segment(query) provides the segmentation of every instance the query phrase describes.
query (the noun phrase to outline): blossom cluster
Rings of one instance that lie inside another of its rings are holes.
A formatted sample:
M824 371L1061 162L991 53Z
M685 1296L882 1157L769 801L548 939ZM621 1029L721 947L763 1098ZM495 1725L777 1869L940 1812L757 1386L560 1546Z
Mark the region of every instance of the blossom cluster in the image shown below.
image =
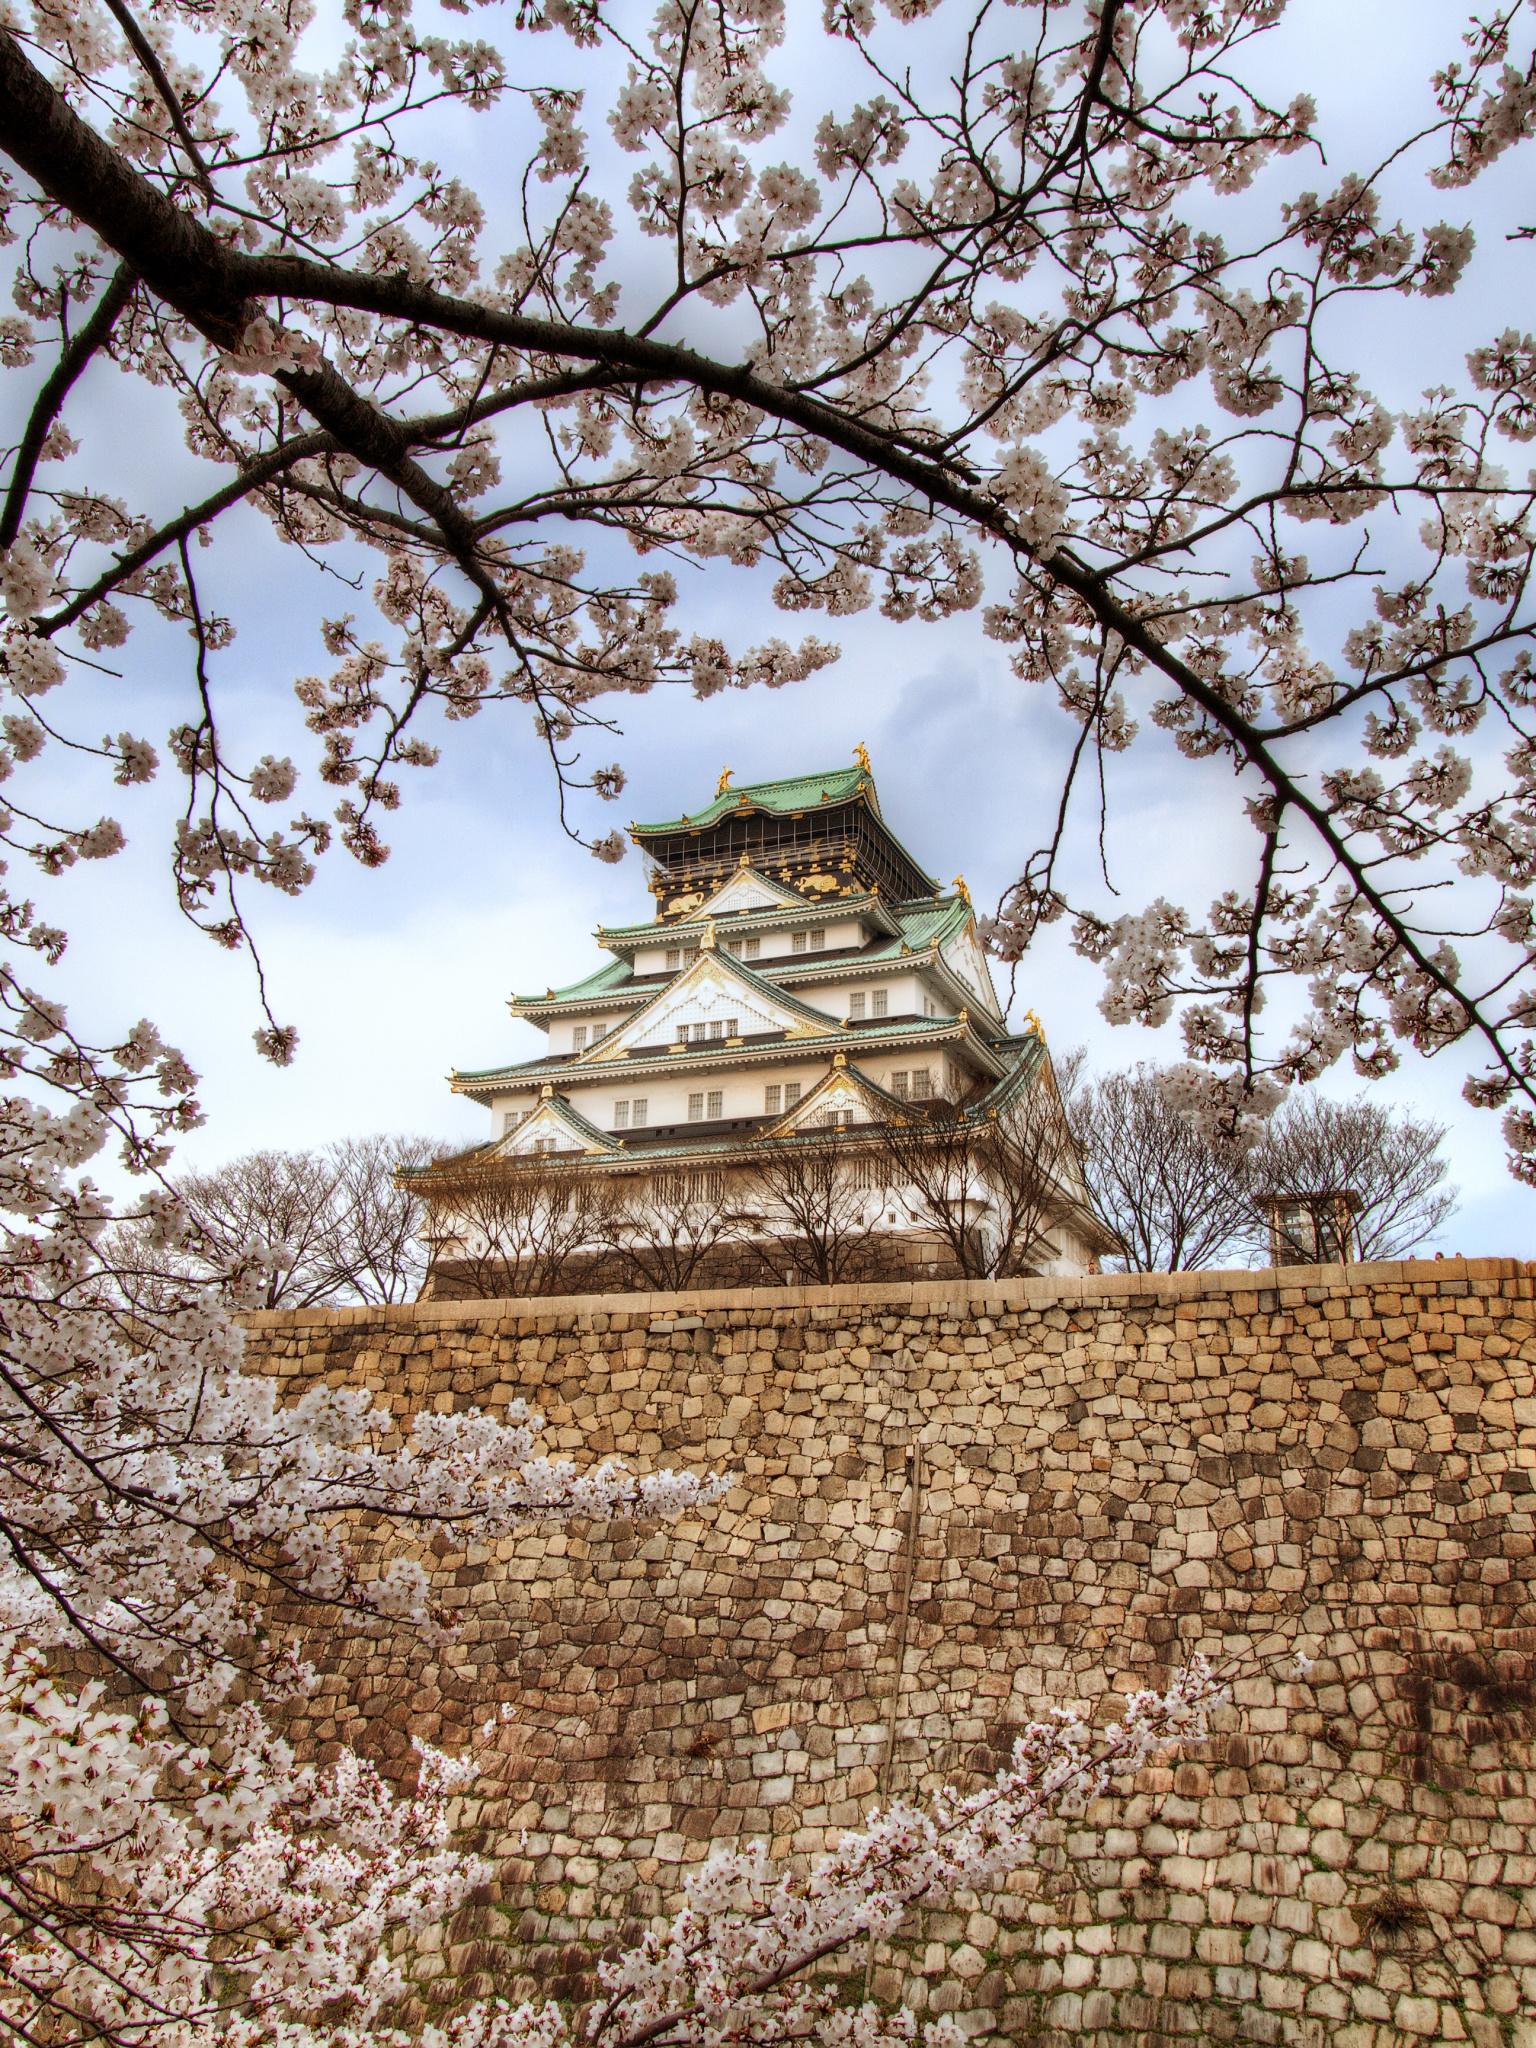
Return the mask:
M1109 965L1112 1016L1183 1020L1188 1052L1239 1116L1342 1057L1379 1074L1400 1054L1461 1042L1475 1100L1506 1109L1519 1172L1534 1174L1536 955L1521 932L1536 860L1529 653L1533 486L1507 460L1536 434L1536 345L1516 326L1445 362L1429 302L1454 293L1479 255L1473 227L1440 209L1536 128L1530 9L1474 20L1434 74L1392 170L1321 170L1313 95L1271 91L1249 53L1282 24L1283 0L1030 0L1021 17L967 0L913 6L830 0L825 99L799 108L778 73L790 25L783 0L547 0L448 38L409 1L264 9L244 0L27 0L0 122L19 175L0 195L0 230L20 254L0 354L31 408L0 509L0 673L25 722L99 757L122 786L155 774L163 750L131 731L97 748L64 731L77 665L137 662L136 621L151 612L189 631L189 708L168 749L189 790L172 857L180 907L222 945L247 944L246 882L297 894L334 844L377 868L407 771L430 767L458 721L516 705L548 751L569 828L610 861L625 841L579 822L613 787L578 752L632 694L806 682L837 653L819 637L743 648L685 623L686 570L729 572L786 612L943 622L971 609L1066 716L1062 804L988 930L1017 959L1044 918L1078 912L1084 949ZM1246 865L1145 979L1155 908L1069 903L1061 878L1085 783L1108 811L1115 756L1141 749L1203 789L1236 773L1254 830ZM289 744L247 761L225 742L221 658L240 622L210 611L195 562L246 509L285 543L330 664L296 682L326 801L276 824L259 811L298 790ZM103 489L90 417L71 394L99 356L136 381L198 475L186 497ZM112 817L54 823L9 803L0 836L48 874L116 850ZM1425 354L1423 400L1397 411L1375 392L1357 344L1369 309ZM477 129L513 207L484 203L452 138ZM1281 978L1306 989L1308 1017L1277 1043L1262 999ZM320 590L334 573L359 592L360 617L324 618ZM54 108L45 162L20 108ZM286 1057L293 1033L268 1013L258 1042ZM1395 212L1416 167L1422 205Z

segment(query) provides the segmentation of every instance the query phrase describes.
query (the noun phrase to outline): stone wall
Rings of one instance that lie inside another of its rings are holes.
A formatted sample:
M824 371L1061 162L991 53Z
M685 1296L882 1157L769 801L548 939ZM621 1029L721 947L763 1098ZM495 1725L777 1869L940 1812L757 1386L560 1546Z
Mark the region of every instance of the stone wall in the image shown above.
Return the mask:
M497 1777L464 1814L499 1861L499 1882L417 1959L424 2010L484 1991L580 1993L583 1944L625 1937L676 1901L681 1874L715 1844L764 1837L776 1856L807 1861L877 1800L995 1769L1016 1725L1045 1703L1078 1703L1100 1715L1198 1647L1232 1660L1239 1676L1214 1738L1059 1828L1001 1891L926 1917L875 1958L873 1990L926 2013L958 2009L971 2033L1110 2044L1232 2039L1352 2048L1439 2041L1536 2048L1536 1267L1458 1261L1219 1274L466 1304L252 1316L251 1355L297 1391L315 1376L366 1384L398 1411L535 1401L560 1451L734 1471L730 1496L683 1526L604 1525L437 1556L438 1583L466 1623L444 1654L360 1634L316 1641L323 1679L303 1732L320 1749L345 1740L404 1763L411 1733L455 1744L492 1701L516 1700ZM1287 1681L1285 1646L1301 1642L1318 1661L1309 1683Z

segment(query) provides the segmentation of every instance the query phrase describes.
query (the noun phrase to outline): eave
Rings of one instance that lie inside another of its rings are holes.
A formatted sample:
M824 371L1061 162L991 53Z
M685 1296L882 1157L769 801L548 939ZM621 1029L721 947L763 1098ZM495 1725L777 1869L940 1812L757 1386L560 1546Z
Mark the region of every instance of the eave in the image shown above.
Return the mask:
M677 920L658 920L628 927L598 928L593 937L606 950L623 957L655 946L675 946L679 939L711 922L731 934L803 928L853 920L874 924L890 937L901 937L900 917L883 897L868 894L857 897L840 897L824 903L805 902L798 906L780 905L708 916L694 911Z

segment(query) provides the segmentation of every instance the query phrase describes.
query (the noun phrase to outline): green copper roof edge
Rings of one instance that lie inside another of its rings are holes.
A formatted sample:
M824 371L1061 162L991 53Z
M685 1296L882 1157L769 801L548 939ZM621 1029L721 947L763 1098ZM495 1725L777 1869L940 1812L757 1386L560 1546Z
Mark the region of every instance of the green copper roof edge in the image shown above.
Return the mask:
M865 892L857 896L839 897L828 903L818 903L802 898L794 905L778 904L730 917L729 924L733 930L758 917L769 919L802 914L827 916L834 906L840 915L854 915L863 907L876 906L899 918L902 910L889 899ZM713 921L703 909L680 919L666 920L655 919L634 925L613 927L599 926L593 936L601 943L614 939L635 939L640 942ZM927 909L928 899L901 899L918 903Z
M558 1091L553 1091L548 1100L552 1111L558 1116L579 1136L585 1133L600 1143L605 1153L622 1149L610 1134L603 1131L573 1106L565 1095Z
M874 775L859 765L751 784L726 786L699 814L684 814L676 820L633 824L630 829L635 835L654 834L668 831L702 829L739 806L744 796L763 809L805 809L819 806L787 797L777 806L772 800L777 793L842 784L838 796L853 795L864 784L875 794ZM878 797L875 793L876 815L879 816Z
M579 999L588 993L597 994L620 993L633 979L633 971L624 961L614 960L603 964L582 981L541 995L521 995L513 993L508 999L510 1005L534 1007Z
M827 789L826 802L846 800L867 787L875 820L914 871L938 889L938 883L895 835L882 815L873 773L859 766L762 783L728 787L696 815L685 814L677 820L632 824L629 831L636 840L669 832L705 830L740 808L743 796L749 799L748 807L774 812L820 809L821 803L787 798L775 804L773 794L792 789ZM830 787L838 783L845 785L840 790Z
M705 1041L706 1056L713 1048L714 1058L779 1058L788 1049L820 1050L832 1043L845 1050L851 1046L926 1035L954 1037L960 1022L958 1016L891 1020L881 1032L844 1033L840 1020L831 1020L837 1027L820 1040L799 1039L734 1049L726 1054L724 1041ZM496 1082L541 1078L549 1081L556 1072L564 1082L577 1070L573 1066L551 1069L547 1055L532 1061L489 1070L453 1070L449 1077L450 1087L457 1092L462 1084L479 1089ZM595 1063L579 1070L582 1075L656 1072L655 1060L633 1063L627 1059ZM974 1020L968 1016L965 1028L995 1057L1003 1048L986 1040L974 1029ZM685 1059L691 1065L694 1056L690 1053Z
M928 899L892 899L867 893L854 897L839 897L823 903L804 903L804 915L826 918L856 916L862 907L876 907L900 923L945 913L951 915L959 907L971 912L973 907L959 894ZM632 940L637 944L654 943L666 935L685 932L691 925L711 921L701 915L690 914L686 919L666 921L654 920L625 927L599 927L594 935L599 944ZM748 915L772 918L790 913L790 906L779 906ZM730 929L745 928L748 919L730 919Z

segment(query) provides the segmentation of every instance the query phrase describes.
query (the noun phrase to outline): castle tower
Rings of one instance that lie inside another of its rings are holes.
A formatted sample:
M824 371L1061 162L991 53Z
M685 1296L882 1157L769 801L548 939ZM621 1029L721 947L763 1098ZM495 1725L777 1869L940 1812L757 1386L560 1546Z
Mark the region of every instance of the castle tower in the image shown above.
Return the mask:
M490 1111L489 1156L570 1155L601 1175L740 1167L764 1141L889 1124L940 1100L985 1117L1049 1071L1040 1031L1011 1033L999 1004L965 884L943 892L886 827L864 749L855 767L734 788L727 769L713 798L693 815L630 829L647 858L655 917L595 933L609 959L576 985L511 998L510 1009L548 1034L543 1057L482 1071L455 1071L450 1085ZM1110 1242L1077 1187L1041 1269L1082 1272ZM901 1230L910 1220L894 1198L881 1208L880 1228Z

